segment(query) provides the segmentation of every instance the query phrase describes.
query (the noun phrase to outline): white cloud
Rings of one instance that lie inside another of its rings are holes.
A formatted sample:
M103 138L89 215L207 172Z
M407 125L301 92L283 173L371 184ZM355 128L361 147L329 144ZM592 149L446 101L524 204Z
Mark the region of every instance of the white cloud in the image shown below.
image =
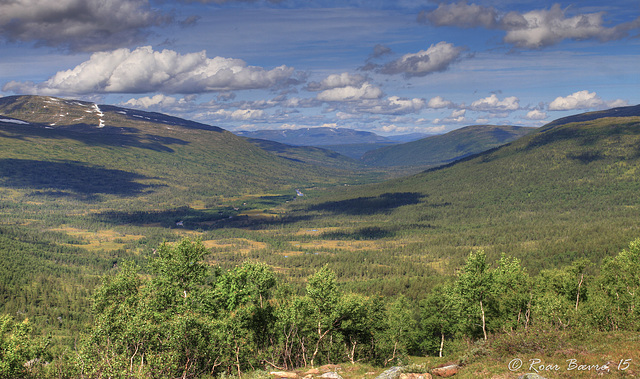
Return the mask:
M437 97L432 98L428 101L427 105L429 108L436 109L452 107L453 105L452 101L445 100L440 96L435 96Z
M453 44L442 41L435 45L431 45L427 50L423 50L416 53L407 54L397 60L391 62L384 65L378 72L389 75L398 74L403 74L407 77L421 77L435 72L444 71L454 62L459 59L463 48L454 46Z
M640 28L640 17L631 22L619 24L612 27L606 27L603 18L605 12L580 14L568 18L560 5L556 4L549 9L534 10L524 13L514 12L502 13L494 8L480 6L462 1L454 4L442 4L435 10L421 13L417 20L437 26L454 26L466 28L477 27L484 27L490 29L503 29L506 33L503 42L525 48L536 49L556 44L566 39L577 40L594 39L602 41L616 40L626 37L631 30Z
M205 112L197 114L194 118L200 119L223 120L243 121L258 120L263 119L267 116L263 110L247 109L238 109L233 111L221 109L216 111L210 112Z
M393 96L375 101L366 101L359 104L356 108L357 112L366 113L396 115L403 114L416 113L425 108L426 103L424 99L416 98L401 98L397 96Z
M442 119L437 118L432 121L433 124L457 124L468 123L472 121L465 116L467 110L461 109L463 110L454 110L449 117Z
M556 44L565 39L581 40L590 39L597 39L603 41L619 39L626 35L626 30L634 27L628 24L623 24L616 27L608 28L604 26L603 13L582 14L567 18L564 11L559 4L554 4L550 10L535 10L523 14L509 13L502 20L502 26L507 32L504 41L521 47L532 48L538 48Z
M42 45L66 48L73 51L92 51L107 50L145 41L148 27L168 22L170 18L151 9L148 0L54 0L12 0L10 1L0 1L0 36L10 41L35 42Z
M417 129L413 127L403 126L398 126L394 124L390 124L388 125L383 125L380 129L382 132L387 133L404 133L411 132L416 130Z
M352 87L357 87L361 86L366 82L366 78L361 75L352 75L346 72L341 74L334 74L330 75L326 78L320 82L313 82L309 83L306 89L310 91L322 91L335 88Z
M586 90L579 91L565 97L558 97L548 105L548 109L551 111L576 110L581 109L600 109L624 106L628 105L627 101L620 99L609 101L605 101L598 97L595 92L589 92Z
M491 96L472 102L470 109L476 111L499 112L510 111L514 111L519 109L519 100L516 96L507 97L503 100L499 100L495 94L492 94Z
M134 98L130 99L121 105L126 106L130 106L136 108L143 108L147 109L149 108L158 106L163 107L169 107L174 105L178 103L178 99L174 97L167 96L160 94L158 94L151 97L144 97L136 99Z
M205 51L183 55L171 50L154 51L151 46L137 48L132 51L126 48L108 52L95 53L86 61L72 69L58 72L46 81L38 84L27 82L8 82L2 90L20 93L36 93L45 95L111 93L138 93L153 92L176 93L198 93L249 89L268 88L285 84L292 79L294 68L282 66L269 70L260 67L248 66L243 60L221 57L207 58Z
M418 21L431 23L436 26L456 26L465 28L469 28L481 26L488 28L494 27L496 23L497 13L496 9L475 5L477 4L467 4L465 0L461 2L449 4L441 3L436 10L428 12L422 11L418 17Z
M383 96L383 93L381 89L367 82L361 85L360 87L350 86L328 89L321 92L317 95L317 99L321 101L327 101L331 102L338 101L355 101L369 99L377 99Z
M462 109L458 110L456 110L452 111L451 116L453 118L455 118L464 117L466 113L466 110Z
M529 120L543 120L547 118L547 113L537 109L535 110L530 111L526 114L525 118Z

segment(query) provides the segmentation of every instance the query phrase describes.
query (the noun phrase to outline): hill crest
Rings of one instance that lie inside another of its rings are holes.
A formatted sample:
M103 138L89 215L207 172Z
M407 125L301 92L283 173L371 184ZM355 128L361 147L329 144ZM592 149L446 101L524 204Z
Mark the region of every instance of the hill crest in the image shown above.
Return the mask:
M457 129L442 135L432 136L407 143L389 146L370 151L363 155L362 159L364 163L374 166L435 166L452 162L496 147L510 142L532 132L535 128L512 126L482 125L474 125Z

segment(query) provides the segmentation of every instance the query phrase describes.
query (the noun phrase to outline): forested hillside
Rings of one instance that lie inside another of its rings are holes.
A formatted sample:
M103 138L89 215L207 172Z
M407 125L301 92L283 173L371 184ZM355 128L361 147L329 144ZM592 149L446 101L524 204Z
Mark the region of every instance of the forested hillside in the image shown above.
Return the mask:
M280 157L218 128L154 114L44 97L0 99L0 249L1 259L0 377L136 377L140 378L242 376L251 371L265 377L264 370L298 368L350 361L378 368L409 361L411 356L443 356L441 363L455 362L472 371L483 359L541 354L557 360L594 333L637 332L639 237L640 114L632 107L585 121L550 124L508 144L415 175L375 184L354 185L380 178L381 172L350 172L357 164L319 150L300 150L268 144ZM309 164L327 155L339 169ZM624 340L624 353L637 351L635 341ZM596 359L590 349L584 359Z
M0 170L4 188L12 188L28 194L78 200L112 200L110 207L119 207L123 199L127 199L125 207L130 208L133 199L143 209L147 203L168 206L199 201L212 203L216 197L250 193L260 193L287 188L292 192L296 186L352 181L354 172L320 167L276 156L222 129L163 115L89 103L45 97L23 96L0 98L0 116L6 117L0 123Z
M336 362L366 363L383 366L401 363L409 354L451 356L462 339L476 340L476 348L455 359L457 369L468 370L484 355L504 354L507 359L541 353L554 362L553 350L561 348L586 329L593 334L640 330L640 318L635 310L640 304L635 294L640 288L636 275L640 265L640 239L614 257L607 258L597 275L592 275L589 262L581 260L564 269L545 270L531 277L517 259L503 255L496 263L488 261L482 250L472 252L454 280L436 288L417 306L401 296L394 300L345 292L339 288L335 273L325 266L307 278L304 293L297 295L264 263L248 262L227 271L213 269L206 262L208 251L202 243L185 240L172 246L163 244L155 250L146 275L141 275L140 268L130 263L123 264L114 274L106 276L94 295L92 310L95 320L72 352L54 358L42 339L31 337L30 322L15 323L9 315L0 318L2 357L0 373L3 377L120 377L124 378L211 377L218 375L238 375L258 369L296 370ZM619 372L633 375L638 366L630 349L622 359L582 354L581 362ZM522 367L511 362L508 370L518 372ZM54 364L42 364L41 359L57 359ZM467 371L467 377L480 376L479 372Z
M532 132L535 128L530 128L514 126L474 125L454 130L443 135L433 136L402 144L384 147L366 152L361 159L364 163L374 166L436 166L444 164L506 144Z

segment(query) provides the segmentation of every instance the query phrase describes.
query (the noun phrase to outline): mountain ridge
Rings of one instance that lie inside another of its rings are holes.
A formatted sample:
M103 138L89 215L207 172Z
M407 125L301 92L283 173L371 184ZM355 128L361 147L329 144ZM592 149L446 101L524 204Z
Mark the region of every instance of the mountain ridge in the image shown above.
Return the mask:
M535 128L530 128L517 126L491 125L471 125L440 135L427 137L419 140L396 145L389 146L366 152L361 159L364 163L373 166L435 166L452 162L513 141L535 130Z
M160 114L74 100L67 100L44 96L17 96L0 98L0 118L13 121L0 121L0 184L23 191L79 199L112 198L127 196L137 200L139 206L148 206L149 202L159 204L181 204L223 196L287 189L292 192L295 187L349 181L354 178L354 173L348 170L322 167L279 157L221 128ZM102 182L101 175L112 178L112 182L131 189L132 193L128 196L125 190L98 192L101 188L87 182L89 176L94 182ZM73 174L73 170L85 172L88 177L78 178ZM10 167L16 164L23 168L19 173ZM52 172L48 175L38 167L48 167ZM40 176L29 175L28 172L41 172Z
M372 132L357 130L346 128L322 127L309 127L311 128L289 129L269 129L253 131L239 131L235 134L242 136L256 139L269 140L290 145L309 146L316 146L370 143L399 143L407 139L418 138L421 134L404 135L389 137L380 136Z

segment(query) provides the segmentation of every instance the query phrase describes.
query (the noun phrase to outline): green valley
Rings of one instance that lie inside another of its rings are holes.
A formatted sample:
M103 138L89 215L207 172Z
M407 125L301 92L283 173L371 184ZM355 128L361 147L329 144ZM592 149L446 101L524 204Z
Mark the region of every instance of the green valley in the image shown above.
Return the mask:
M583 345L596 334L640 330L636 309L640 197L640 107L627 107L558 120L538 129L476 126L366 153L364 163L327 150L242 138L222 129L161 114L51 97L0 97L0 253L5 264L0 268L3 360L0 377L207 377L254 374L344 362L372 365L378 374L386 366L410 362L416 355L434 365L454 361L462 367L459 376L472 377L486 358L491 375L507 375L507 357L544 355L554 362L562 358L560 351ZM395 164L431 168L409 176ZM26 370L23 362L37 357L50 363ZM35 341L29 349L21 348L29 335ZM626 341L625 355L638 341Z

